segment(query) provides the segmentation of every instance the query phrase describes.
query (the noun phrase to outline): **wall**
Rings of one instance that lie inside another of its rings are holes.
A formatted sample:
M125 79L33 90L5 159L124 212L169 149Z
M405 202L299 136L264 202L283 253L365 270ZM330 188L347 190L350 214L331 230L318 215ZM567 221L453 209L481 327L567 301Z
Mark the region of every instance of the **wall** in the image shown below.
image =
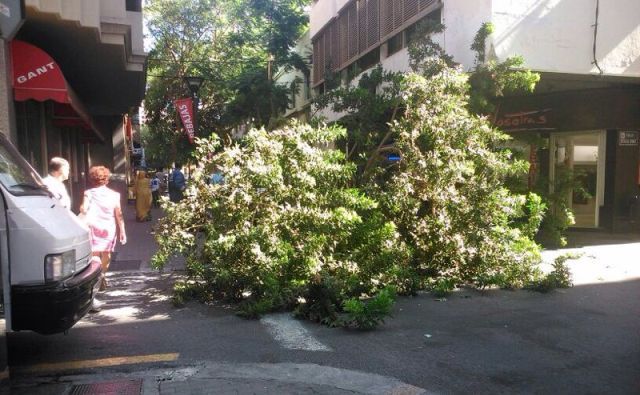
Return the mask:
M578 0L493 0L493 20L496 30L491 39L496 55L501 59L517 54L522 55L526 62L526 66L538 71L584 74L597 74L598 70L593 63L593 43L596 1ZM600 0L600 11L597 44L597 60L605 75L619 75L633 77L640 77L640 7L637 0Z

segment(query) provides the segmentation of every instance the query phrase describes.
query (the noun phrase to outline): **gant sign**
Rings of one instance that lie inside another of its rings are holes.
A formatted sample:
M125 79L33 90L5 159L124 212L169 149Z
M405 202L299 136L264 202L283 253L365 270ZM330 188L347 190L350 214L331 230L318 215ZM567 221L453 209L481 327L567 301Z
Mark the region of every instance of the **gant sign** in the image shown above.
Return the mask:
M44 75L48 72L54 70L56 65L55 62L50 62L43 65L25 73L16 76L16 84L23 84L32 79Z

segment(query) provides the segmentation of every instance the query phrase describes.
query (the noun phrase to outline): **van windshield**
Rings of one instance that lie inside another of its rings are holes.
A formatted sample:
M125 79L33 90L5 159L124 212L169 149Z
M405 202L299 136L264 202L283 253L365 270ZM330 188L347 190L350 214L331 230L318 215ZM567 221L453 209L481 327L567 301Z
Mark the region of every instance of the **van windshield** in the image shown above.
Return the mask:
M0 141L0 182L12 195L49 195L49 192L43 184L39 176L29 165L13 146L12 147L4 137Z

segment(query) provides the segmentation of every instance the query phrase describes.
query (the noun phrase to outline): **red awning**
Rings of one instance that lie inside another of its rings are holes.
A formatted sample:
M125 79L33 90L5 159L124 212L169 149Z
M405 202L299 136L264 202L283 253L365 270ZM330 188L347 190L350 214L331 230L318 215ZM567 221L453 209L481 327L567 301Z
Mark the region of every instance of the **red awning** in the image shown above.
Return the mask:
M49 100L69 106L66 119L76 118L76 121L60 126L80 126L93 131L104 142L104 137L100 134L91 117L66 81L60 67L46 52L31 44L18 40L13 40L11 44L14 98L17 101L35 100L41 102Z

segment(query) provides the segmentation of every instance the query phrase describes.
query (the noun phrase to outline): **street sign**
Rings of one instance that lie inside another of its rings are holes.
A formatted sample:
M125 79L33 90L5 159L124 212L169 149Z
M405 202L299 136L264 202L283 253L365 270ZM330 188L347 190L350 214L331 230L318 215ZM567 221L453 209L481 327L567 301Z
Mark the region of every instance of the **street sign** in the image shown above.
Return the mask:
M24 21L25 11L24 0L0 0L0 38L6 41L10 41L17 32Z

